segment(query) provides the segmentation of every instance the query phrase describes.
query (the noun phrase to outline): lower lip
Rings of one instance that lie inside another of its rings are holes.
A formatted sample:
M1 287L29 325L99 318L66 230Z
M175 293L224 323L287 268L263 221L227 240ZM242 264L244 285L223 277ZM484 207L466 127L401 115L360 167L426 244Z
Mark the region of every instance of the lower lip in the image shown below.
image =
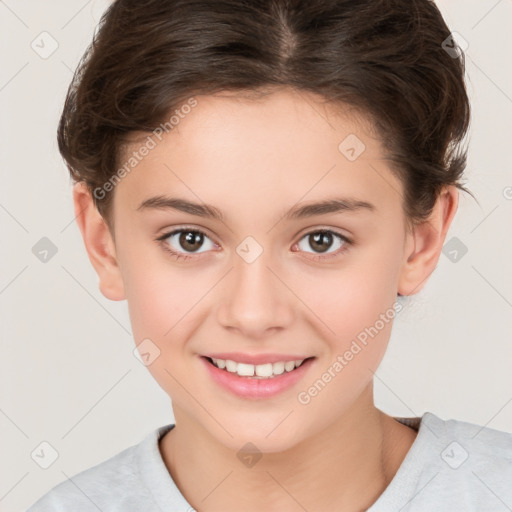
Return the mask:
M205 357L201 356L201 358L213 380L223 387L239 397L254 399L262 399L272 397L293 387L305 374L313 362L314 358L309 359L296 369L271 378L265 379L246 377L242 377L235 373L222 370L215 366Z

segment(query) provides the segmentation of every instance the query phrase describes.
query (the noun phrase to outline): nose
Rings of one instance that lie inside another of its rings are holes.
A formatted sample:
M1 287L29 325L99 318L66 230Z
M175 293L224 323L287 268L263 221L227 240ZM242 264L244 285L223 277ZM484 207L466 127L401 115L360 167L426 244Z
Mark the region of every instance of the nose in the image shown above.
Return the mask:
M233 270L226 276L218 309L218 321L226 329L238 331L239 335L245 338L261 339L270 334L288 327L291 323L294 315L293 303L294 295L287 287L285 277L273 268L264 251L255 261L250 264L236 254Z

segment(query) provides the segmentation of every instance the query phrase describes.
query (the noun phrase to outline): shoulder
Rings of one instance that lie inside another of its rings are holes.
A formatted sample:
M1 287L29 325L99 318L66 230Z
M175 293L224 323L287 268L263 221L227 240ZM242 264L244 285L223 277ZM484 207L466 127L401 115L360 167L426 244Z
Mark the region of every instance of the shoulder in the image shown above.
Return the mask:
M30 507L26 512L68 512L72 510L76 512L85 512L102 510L103 512L144 510L153 511L151 494L147 490L139 476L139 457L144 446L156 441L160 429L152 432L140 443L129 447L108 459L71 477L57 485Z
M512 506L512 434L471 423L454 419L444 420L432 413L427 412L420 418L395 418L408 426L420 425L417 436L391 483L370 510L376 512L402 507L409 512L464 510L466 512L499 512Z
M429 428L435 439L437 435L437 442L433 441L439 447L444 447L441 453L441 458L452 470L463 466L467 461L473 470L480 469L493 472L499 475L501 469L512 476L512 433L496 430L488 427L454 419L443 420L431 413L425 413L424 418L425 427Z
M432 438L433 456L439 459L437 465L433 466L437 471L433 476L433 491L444 497L456 493L459 504L464 505L466 510L497 511L512 505L512 434L459 420L443 420L428 412L425 419L426 423L439 438Z

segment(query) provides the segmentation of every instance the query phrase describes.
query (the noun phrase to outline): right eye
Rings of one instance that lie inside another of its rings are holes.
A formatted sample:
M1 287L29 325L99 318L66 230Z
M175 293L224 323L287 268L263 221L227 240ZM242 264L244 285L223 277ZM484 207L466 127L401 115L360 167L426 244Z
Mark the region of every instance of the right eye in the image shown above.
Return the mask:
M162 242L165 250L169 252L178 259L182 258L189 259L194 254L199 254L215 248L217 245L202 231L196 228L192 228L182 227L183 228L176 229L157 238L158 241ZM206 240L210 241L211 247L206 249L205 251L200 251Z

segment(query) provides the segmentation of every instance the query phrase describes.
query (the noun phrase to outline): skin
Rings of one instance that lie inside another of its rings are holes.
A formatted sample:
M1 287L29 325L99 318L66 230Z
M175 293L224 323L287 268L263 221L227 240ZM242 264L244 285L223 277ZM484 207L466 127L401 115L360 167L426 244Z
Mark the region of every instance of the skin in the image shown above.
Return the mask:
M111 300L127 300L136 344L149 337L161 353L147 369L171 398L177 426L162 439L159 447L165 464L185 498L197 511L287 511L364 510L374 503L393 478L417 434L375 407L373 399L373 375L383 358L391 332L391 321L306 405L296 398L326 371L359 334L393 306L398 293L407 295L419 292L435 268L448 229L458 205L457 188L444 187L428 220L411 229L402 209L402 185L385 162L385 152L368 119L329 106L313 95L284 88L256 101L226 93L196 97L198 105L115 187L112 234L94 206L88 190L80 183L74 187L75 212L88 254L98 275L102 293ZM316 357L304 378L292 388L270 399L240 399L213 383L199 355L224 351L301 354ZM376 209L333 213L296 220L280 219L292 206L334 197L350 197L373 204ZM136 210L143 200L161 194L213 205L223 212L223 222L172 210ZM179 244L178 237L159 243L155 238L184 225L204 231L208 236L196 254ZM314 260L321 254L305 235L323 228L342 234L353 240L339 254L340 242L334 236L327 260ZM367 148L353 163L337 149L348 134L356 134ZM253 236L264 252L250 265L235 250L247 236ZM248 442L252 442L263 456L252 468L241 463L236 453ZM192 257L176 260L164 248L165 244Z

